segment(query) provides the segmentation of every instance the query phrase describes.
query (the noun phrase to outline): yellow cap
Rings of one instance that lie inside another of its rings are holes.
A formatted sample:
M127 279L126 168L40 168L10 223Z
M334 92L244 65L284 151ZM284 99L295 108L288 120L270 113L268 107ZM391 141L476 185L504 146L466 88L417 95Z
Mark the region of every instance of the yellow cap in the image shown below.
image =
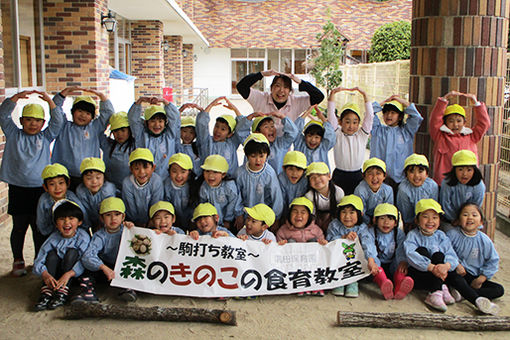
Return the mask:
M264 204L261 203L254 206L250 208L245 206L244 211L255 220L263 221L266 225L271 226L275 221L275 214L273 210L268 206Z
M312 162L306 169L306 176L310 176L312 174L330 174L330 170L326 163L324 162Z
M54 214L55 210L60 206L65 203L70 203L74 205L79 208L82 212L84 212L83 208L77 203L71 200L65 198L59 200L54 203L51 209L52 210L52 214Z
M193 213L192 221L194 221L200 217L205 216L209 216L218 215L216 208L211 204L209 203L200 203L195 209Z
M403 105L399 102L395 100L392 100L392 101L385 103L383 107L387 105L391 105L395 107L401 112L405 111L404 110L404 109Z
M283 166L295 166L302 169L306 169L307 167L307 160L305 154L299 151L290 151L285 154L283 161Z
M82 160L80 167L80 172L82 175L85 171L90 170L95 170L104 173L105 171L105 165L104 161L99 158L91 157L87 157Z
M161 113L166 116L166 113L163 106L158 105L151 105L147 107L144 112L144 116L145 120L150 120L155 114L160 113Z
M125 127L130 127L129 123L127 113L123 111L115 113L111 116L109 120L110 126L110 130L112 131Z
M374 217L383 216L387 215L395 217L398 221L398 209L392 204L387 203L378 204L374 211Z
M429 163L426 157L426 156L419 154L414 153L407 157L404 164L404 169L405 169L409 166L419 165L424 166L428 168L429 167Z
M188 127L195 127L196 123L194 118L190 116L186 116L181 118L181 128Z
M215 155L211 155L206 158L201 168L204 170L214 171L222 173L227 173L229 168L228 162L226 160L223 156L216 154Z
M294 199L290 204L289 206L290 208L294 205L302 205L308 208L308 209L311 215L312 214L314 213L314 206L312 202L307 198L303 196L304 197L299 197Z
M245 140L243 144L243 147L245 147L248 142L253 141L257 142L258 143L264 143L268 145L270 145L269 141L267 139L263 134L259 133L251 133Z
M95 106L96 108L97 104L96 101L90 96L78 96L74 99L73 104L74 105L78 103L83 101L91 104Z
M109 197L101 201L99 214L102 214L114 211L125 213L125 205L121 198L114 197Z
M461 150L456 152L455 152L452 157L452 166L466 166L470 165L475 166L477 165L477 157L475 153L469 150Z
M440 214L444 214L444 211L443 211L441 206L438 202L433 199L421 199L416 203L415 212L416 215L427 210L433 210L438 213Z
M354 112L358 117L360 119L361 119L360 110L359 106L355 103L347 103L341 108L340 113L341 114L346 110L350 110Z
M264 116L257 117L253 120L252 127L252 132L256 132L257 129L262 121L268 119L273 121L274 123L274 118L271 116L268 115Z
M129 156L129 161L130 165L133 161L140 160L144 160L149 162L154 163L154 158L152 153L149 149L145 148L138 148L131 152Z
M45 115L44 110L42 106L38 104L28 104L23 107L22 113L22 117L27 117L39 119L44 119Z
M355 195L351 194L352 195L347 195L343 197L339 203L338 202L337 207L340 207L350 205L354 206L355 209L361 212L363 212L364 208L363 202L362 202L361 198Z
M364 162L362 167L362 171L364 174L366 170L371 167L377 167L381 168L386 174L386 166L385 162L375 157L369 159Z
M458 114L464 117L464 118L466 117L465 110L463 107L457 104L448 105L444 113L444 116L447 116L453 114Z
M170 213L175 216L175 211L174 207L170 202L164 201L158 201L158 202L154 204L150 207L149 214L149 218L153 218L156 213L161 210L166 211Z
M305 125L303 129L303 132L307 130L308 128L309 127L313 125L317 125L323 128L323 122L321 121L312 119L307 123Z
M220 118L226 121L232 133L234 131L237 123L235 119L232 115L221 115L221 116L216 119L218 119Z
M185 170L190 170L193 168L193 164L191 159L187 154L181 153L177 153L172 155L169 159L168 165L169 167L173 164L177 164L178 165Z
M69 179L70 177L68 173L68 171L66 167L58 163L54 163L54 164L47 165L43 170L41 176L43 180L50 178L54 178L58 176L64 176Z

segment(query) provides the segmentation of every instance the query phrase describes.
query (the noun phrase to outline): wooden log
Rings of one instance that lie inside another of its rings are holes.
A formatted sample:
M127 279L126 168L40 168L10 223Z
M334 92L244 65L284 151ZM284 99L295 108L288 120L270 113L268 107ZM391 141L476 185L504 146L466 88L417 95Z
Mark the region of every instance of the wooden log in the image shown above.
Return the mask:
M64 319L98 318L127 319L149 321L164 321L185 322L183 321L218 323L229 325L237 325L235 311L214 309L188 308L167 308L155 306L150 307L115 305L95 303L88 303L82 302L67 306L64 310Z
M383 313L361 312L345 312L339 311L337 317L337 326L344 327L359 327L382 328L435 328L447 330L470 331L506 331L510 330L510 317L485 316L475 317L456 316L440 314L422 314L416 313L412 314L400 313Z

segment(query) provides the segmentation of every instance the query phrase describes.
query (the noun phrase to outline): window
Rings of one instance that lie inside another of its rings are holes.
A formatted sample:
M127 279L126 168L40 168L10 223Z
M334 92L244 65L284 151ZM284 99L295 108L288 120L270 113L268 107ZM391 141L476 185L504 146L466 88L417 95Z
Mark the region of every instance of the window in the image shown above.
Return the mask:
M232 80L231 82L232 94L238 94L236 87L237 82L245 76L250 73L254 73L259 72L264 70L266 49L231 49ZM261 82L257 82L254 86L255 89L263 90L263 85Z
M42 0L0 0L2 15L4 59L4 72L6 92L8 96L17 92L23 89L38 89L40 90L44 88L44 65L43 54L44 56L42 21Z
M131 74L131 29L130 22L116 13L117 27L115 32L109 34L109 60L110 66L118 70L127 74Z

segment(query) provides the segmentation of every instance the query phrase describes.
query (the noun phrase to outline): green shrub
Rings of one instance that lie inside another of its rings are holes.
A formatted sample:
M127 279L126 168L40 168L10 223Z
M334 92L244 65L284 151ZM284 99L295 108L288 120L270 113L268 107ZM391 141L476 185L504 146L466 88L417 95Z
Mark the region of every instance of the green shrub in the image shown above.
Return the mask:
M389 23L382 26L377 29L372 37L369 62L380 62L397 60L410 59L410 53L411 29L411 23L404 21L396 21L398 22Z

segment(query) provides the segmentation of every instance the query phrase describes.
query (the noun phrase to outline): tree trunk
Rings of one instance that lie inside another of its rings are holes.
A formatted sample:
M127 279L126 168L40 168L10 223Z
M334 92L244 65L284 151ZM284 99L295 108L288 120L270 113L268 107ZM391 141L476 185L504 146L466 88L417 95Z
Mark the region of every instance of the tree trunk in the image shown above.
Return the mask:
M345 312L339 311L337 318L337 326L344 327L359 327L382 328L437 328L447 330L470 331L499 331L510 330L510 317L483 316L479 317L469 317L453 316L441 314L426 314L386 313L354 312Z
M76 303L65 308L64 313L64 319L78 319L90 317L152 321L174 321L181 322L185 321L198 322L220 323L228 325L237 325L235 311L212 309L188 308L167 308L155 306L153 307L129 306L114 305L94 303Z

